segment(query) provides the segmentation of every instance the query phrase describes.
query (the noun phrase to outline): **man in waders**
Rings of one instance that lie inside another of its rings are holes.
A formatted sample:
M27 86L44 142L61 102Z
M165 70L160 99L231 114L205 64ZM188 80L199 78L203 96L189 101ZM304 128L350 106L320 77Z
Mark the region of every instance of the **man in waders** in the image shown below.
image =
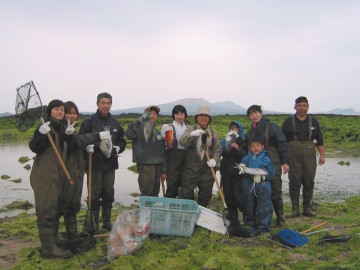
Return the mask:
M282 130L289 144L291 152L289 175L289 189L292 206L292 210L291 214L286 216L288 218L300 217L299 206L300 189L303 185L302 193L303 197L303 215L309 217L315 216L315 214L311 212L311 208L316 170L317 165L316 158L316 147L320 155L318 161L319 165L323 165L325 161L323 139L323 135L318 122L315 118L307 114L309 107L307 97L301 96L295 100L295 106L296 114L286 119L282 126Z

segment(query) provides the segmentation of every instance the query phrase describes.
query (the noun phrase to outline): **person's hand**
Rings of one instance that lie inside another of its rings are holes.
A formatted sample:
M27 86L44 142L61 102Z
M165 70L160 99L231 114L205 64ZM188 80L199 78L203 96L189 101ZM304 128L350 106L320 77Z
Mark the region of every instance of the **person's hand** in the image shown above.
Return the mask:
M143 122L148 121L150 118L150 112L148 111L146 111L143 115L138 118L138 121Z
M230 134L235 135L236 138L240 137L239 136L239 134L234 130L232 130L228 133L232 133Z
M164 133L166 133L168 131L172 130L171 125L168 124L164 124L162 130L163 128Z
M213 159L209 159L211 160L207 161L207 165L210 167L215 167L216 165L216 161Z
M286 174L289 170L289 165L287 164L282 164L283 175L284 174Z
M325 156L324 155L320 155L319 160L318 162L320 166L324 164L325 162Z
M227 142L231 141L231 136L230 131L226 136L225 141L226 139L226 143Z
M76 121L72 124L70 124L70 119L67 119L67 122L68 124L66 129L65 132L66 135L72 135L75 131L74 125L75 126L77 122Z
M197 137L201 135L207 133L203 130L201 129L197 129L193 131L190 132L192 133L190 133L192 137Z
M255 175L254 178L254 182L256 183L260 183L261 181L261 175Z
M45 135L50 132L50 126L49 128L50 122L47 122L43 124L39 127L39 131L40 133Z
M86 148L87 153L90 153L88 154L93 153L94 153L94 144L89 144L91 145L87 145Z
M120 149L120 147L118 146L113 146L114 150L115 148L117 155L119 153Z
M110 131L101 131L103 132L99 132L100 139L103 140L111 140L111 136Z
M246 167L246 165L242 163L241 163L236 166L239 170L239 174L244 174L245 172L244 171Z

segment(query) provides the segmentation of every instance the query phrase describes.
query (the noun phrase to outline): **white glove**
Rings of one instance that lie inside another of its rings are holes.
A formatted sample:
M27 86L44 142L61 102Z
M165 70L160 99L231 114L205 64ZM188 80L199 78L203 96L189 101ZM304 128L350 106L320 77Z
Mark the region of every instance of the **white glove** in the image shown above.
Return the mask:
M101 131L103 132L99 132L100 139L103 140L111 140L111 136L110 131Z
M39 132L45 135L46 134L50 132L50 126L49 128L50 122L45 122L47 123L42 124L39 129Z
M216 161L213 159L209 159L211 160L207 161L207 165L210 167L215 167L216 165Z
M76 121L72 124L70 124L70 119L67 120L68 124L67 127L65 131L65 134L68 135L72 135L75 131L74 125L75 126L77 122Z
M255 175L254 178L254 182L256 183L260 183L261 181L261 175Z
M113 147L116 151L116 153L119 153L120 149L120 147L118 146L113 146Z
M235 135L236 139L237 137L238 139L239 135L235 130L232 130L228 133Z
M246 167L246 165L242 163L239 163L241 164L237 164L239 165L237 166L239 170L239 174L244 174L245 173L244 170Z
M168 124L164 124L162 128L164 132L165 133L173 128L170 127L172 126Z
M207 132L203 131L205 130L199 129L195 129L197 130L191 131L191 136L196 137L197 137Z
M91 145L87 145L86 148L87 153L94 153L94 144L89 144Z

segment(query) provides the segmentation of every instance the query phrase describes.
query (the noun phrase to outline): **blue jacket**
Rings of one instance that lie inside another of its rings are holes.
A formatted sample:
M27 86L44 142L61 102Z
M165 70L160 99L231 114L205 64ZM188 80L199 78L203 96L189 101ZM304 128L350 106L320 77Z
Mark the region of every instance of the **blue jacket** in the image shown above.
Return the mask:
M266 152L264 149L259 155L255 156L253 154L250 150L247 155L242 159L241 163L245 164L247 168L260 168L268 172L266 176L266 180L270 181L272 177L273 177L275 173L275 169L273 164L269 157L268 157Z

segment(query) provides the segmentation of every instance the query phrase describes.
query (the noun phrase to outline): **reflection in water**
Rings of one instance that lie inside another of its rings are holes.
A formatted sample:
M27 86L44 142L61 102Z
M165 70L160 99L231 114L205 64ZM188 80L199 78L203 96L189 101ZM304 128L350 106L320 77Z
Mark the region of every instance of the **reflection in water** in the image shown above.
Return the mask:
M314 198L317 202L326 201L342 201L351 195L360 194L360 182L357 177L360 172L360 158L345 158L339 159L334 158L327 159L325 165L318 167L314 194ZM27 142L18 143L18 142L5 142L0 141L0 154L1 158L0 169L0 175L9 175L11 178L7 180L0 179L0 208L16 200L27 200L34 204L34 198L32 189L29 180L30 172L23 168L27 164L32 165L32 160L25 164L18 163L18 159L22 156L26 156L30 158L35 156L28 147ZM116 172L115 187L115 201L128 205L132 204L136 199L129 194L133 193L139 193L137 178L137 174L130 171L127 168L134 164L131 162L132 154L131 149L127 149L119 156L119 168ZM283 175L283 188L285 200L288 200L288 179L287 175ZM84 184L82 204L85 208L85 199L87 195L87 188ZM337 164L340 161L350 161L350 166L341 166ZM7 215L14 215L19 212L1 213L0 217ZM9 181L20 178L22 179L22 183L16 183ZM217 173L218 179L220 179L219 171ZM85 175L84 183L86 183L86 173ZM216 185L214 185L214 193L216 190ZM30 213L35 210L31 209Z

